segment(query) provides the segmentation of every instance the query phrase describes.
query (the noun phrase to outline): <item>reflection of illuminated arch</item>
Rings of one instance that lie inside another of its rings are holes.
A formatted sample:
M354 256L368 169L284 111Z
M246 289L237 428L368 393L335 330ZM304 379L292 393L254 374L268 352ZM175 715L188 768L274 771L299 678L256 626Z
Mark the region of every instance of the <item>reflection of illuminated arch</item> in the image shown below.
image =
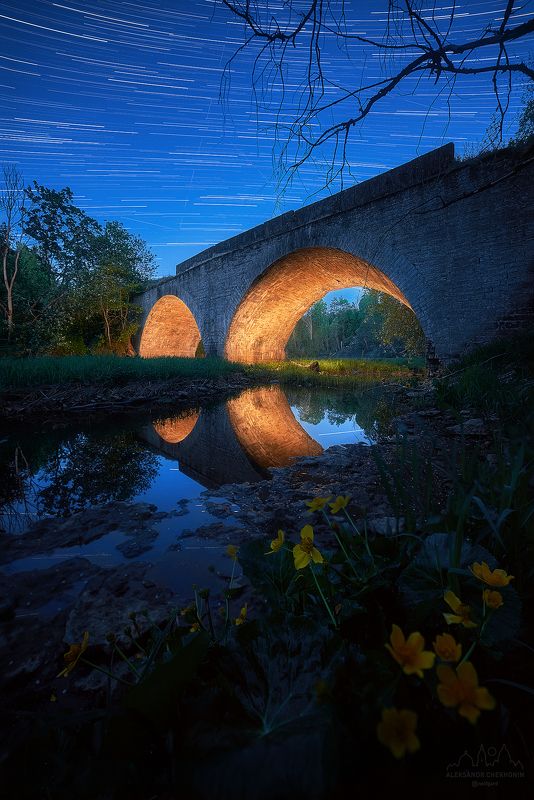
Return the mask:
M231 323L226 341L225 354L228 359L250 363L269 360L282 360L285 356L285 346L297 322L312 304L332 290L361 286L386 292L410 308L409 302L396 285L381 271L363 260L343 251L332 248L308 248L293 252L274 263L254 282L239 305Z
M156 432L164 442L171 444L177 444L185 440L190 434L196 425L200 412L195 411L185 415L154 422L153 427Z
M143 329L139 350L139 354L143 357L171 356L180 357L194 357L201 338L200 332L192 313L185 303L174 295L165 295L156 302L149 314Z
M318 455L324 450L300 425L294 416L285 395L277 385L244 391L239 397L226 402L231 423L240 444L252 462L260 468L279 467L286 466L299 457Z

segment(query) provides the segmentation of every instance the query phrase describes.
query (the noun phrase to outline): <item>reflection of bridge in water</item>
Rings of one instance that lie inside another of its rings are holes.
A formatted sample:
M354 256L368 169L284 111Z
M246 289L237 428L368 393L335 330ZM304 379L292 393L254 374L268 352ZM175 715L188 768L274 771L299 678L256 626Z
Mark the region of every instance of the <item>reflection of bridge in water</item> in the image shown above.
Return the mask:
M248 390L223 405L148 425L143 428L142 437L155 450L178 462L182 472L208 488L215 488L227 483L254 482L268 477L267 468L287 466L297 458L321 454L323 449L301 426L296 419L282 390L277 386Z

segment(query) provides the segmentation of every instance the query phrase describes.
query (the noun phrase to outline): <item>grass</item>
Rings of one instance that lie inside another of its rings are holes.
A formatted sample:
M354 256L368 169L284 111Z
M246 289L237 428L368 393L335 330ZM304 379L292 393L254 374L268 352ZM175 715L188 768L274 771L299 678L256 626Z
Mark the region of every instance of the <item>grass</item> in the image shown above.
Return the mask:
M214 358L191 359L185 358L156 358L152 359L130 358L108 355L100 356L73 356L57 357L47 356L23 359L9 357L0 359L0 391L12 389L50 385L110 383L121 384L137 381L159 381L177 378L187 379L212 378L231 375L244 370L241 365Z
M423 374L424 363L423 359L385 359L379 360L357 359L320 359L316 362L319 366L318 372L308 368L314 359L301 359L252 365L248 367L248 371L261 377L266 376L276 377L282 385L339 387L369 383L395 382L402 383L413 380L418 374Z
M495 342L477 349L452 366L448 372L436 381L437 399L440 404L459 410L469 406L486 413L493 413L503 420L513 421L519 419L526 421L532 418L534 391L534 338L531 333Z
M286 384L337 386L363 382L402 381L413 377L414 370L408 361L400 359L377 361L343 359L331 360L323 359L319 361L319 373L307 369L312 359L297 361L277 362L247 366L217 358L159 358L147 359L102 355L98 356L46 356L22 359L10 357L0 358L0 391L43 386L77 384L87 385L112 383L118 385L139 381L161 381L176 378L188 380L226 376L245 372L260 382L276 379Z

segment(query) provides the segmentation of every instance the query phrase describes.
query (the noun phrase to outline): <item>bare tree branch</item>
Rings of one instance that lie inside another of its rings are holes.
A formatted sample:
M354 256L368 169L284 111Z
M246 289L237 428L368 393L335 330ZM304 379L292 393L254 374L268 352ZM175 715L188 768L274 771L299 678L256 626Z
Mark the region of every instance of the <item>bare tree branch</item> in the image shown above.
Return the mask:
M7 328L8 341L11 340L14 324L14 287L18 272L24 233L25 197L23 177L16 166L12 164L5 164L2 169L3 187L0 192L0 212L4 218L1 224L1 237L0 250L2 262L2 275L5 292L5 301L0 304L3 312Z
M477 37L466 40L453 40L454 22L458 18L456 0L451 0L451 6L437 14L435 7L428 9L422 0L388 0L384 34L382 40L347 30L344 0L289 0L276 7L277 17L269 9L269 4L252 3L248 0L222 0L223 5L244 23L246 39L227 63L227 68L246 50L260 43L253 62L251 77L256 101L268 105L275 81L280 80L282 91L276 114L276 144L281 128L288 136L280 151L280 160L288 180L318 150L330 142L333 161L327 173L327 184L342 176L347 165L347 145L350 132L370 114L374 107L409 78L430 79L436 85L442 80L449 91L448 106L450 116L451 88L459 77L470 75L489 76L496 102L498 140L502 142L504 122L509 109L514 76L522 76L534 81L534 69L524 61L510 56L509 45L534 33L534 18L515 24L516 1L508 0L498 25L487 25ZM378 49L385 75L384 79L372 82L355 76L353 87L343 88L324 74L322 55L326 36L333 37L345 50L349 58L351 45L357 43ZM291 51L299 45L305 47L305 76L291 124L280 124L281 109L286 101L285 76L291 60ZM465 62L484 51L484 61L471 66ZM414 54L408 64L399 64L398 59L404 54ZM324 119L336 109L337 118L324 125ZM350 112L339 119L341 107L350 106ZM326 88L338 90L334 99L326 93ZM270 73L265 58L273 69Z

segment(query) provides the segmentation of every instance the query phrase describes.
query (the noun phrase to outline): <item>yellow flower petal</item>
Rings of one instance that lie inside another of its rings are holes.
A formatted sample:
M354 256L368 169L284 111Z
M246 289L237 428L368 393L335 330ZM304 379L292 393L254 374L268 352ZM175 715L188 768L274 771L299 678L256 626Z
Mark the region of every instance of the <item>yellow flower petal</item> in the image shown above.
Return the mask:
M326 497L319 497L315 498L310 501L307 501L306 505L309 507L310 512L314 512L323 509L326 504L328 503L332 496Z
M472 663L467 661L460 664L456 670L458 677L465 686L470 688L478 686L478 677L475 669Z
M469 721L474 725L480 715L480 710L475 706L468 703L461 703L458 709L458 713Z
M487 563L483 561L482 563L476 562L469 567L474 576L483 582L491 586L500 587L507 586L515 577L507 574L505 570L500 569L496 569L492 571Z
M446 707L455 707L457 704L457 699L456 695L450 687L443 684L437 685L437 691L438 697L441 703Z
M422 650L424 647L424 639L420 632L412 632L409 636L406 645L411 648L417 650Z
M457 612L461 605L461 600L451 590L447 590L444 594L444 599L447 604L453 610L451 611Z
M478 687L475 692L475 697L478 708L485 710L493 710L496 706L496 701L494 697L490 694L487 688L483 687Z
M294 563L296 569L302 569L306 567L310 562L311 558L309 554L304 550L300 544L297 544L293 549Z
M501 607L504 602L502 594L498 591L487 589L483 590L483 598L484 602L488 608L495 610Z
M377 735L380 742L389 748L394 757L400 759L408 752L414 753L420 747L420 743L415 731L417 724L417 715L412 711L406 709L402 710L398 710L394 707L389 709L383 709L381 722L377 725Z
M239 547L231 544L227 546L226 551L227 555L231 557L234 561L237 560L238 553Z
M405 642L405 638L403 633L401 629L397 624L393 624L390 639L391 644L393 649L397 650L404 646Z
M434 652L428 651L424 651L420 653L419 660L419 664L421 669L431 669L434 665L435 659L436 657Z
M345 509L350 501L351 495L344 496L338 496L334 502L329 504L332 514L337 514L341 509Z
M437 636L433 644L434 651L442 661L451 662L455 662L460 660L462 652L462 648L461 644L457 643L453 636L449 633L445 633Z
M307 539L313 542L314 538L313 528L312 526L308 524L303 527L300 532L301 540Z
M451 667L443 665L437 667L436 673L438 678L440 682L446 686L452 686L456 681L456 675L454 671Z
M449 666L439 666L437 670L438 683L437 690L438 697L443 705L450 708L457 708L459 714L474 725L480 714L480 710L491 710L495 708L496 702L485 687L478 687L478 677L472 662L463 662L457 666L455 673Z

